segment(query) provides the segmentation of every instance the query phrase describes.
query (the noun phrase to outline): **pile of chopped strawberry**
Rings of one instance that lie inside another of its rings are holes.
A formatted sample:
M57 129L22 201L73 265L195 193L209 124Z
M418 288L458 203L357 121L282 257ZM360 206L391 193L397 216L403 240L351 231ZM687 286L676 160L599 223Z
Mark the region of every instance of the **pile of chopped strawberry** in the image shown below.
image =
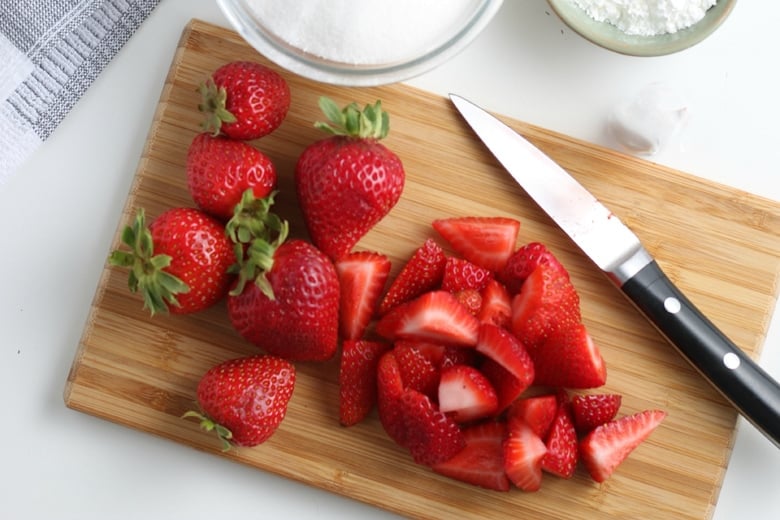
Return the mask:
M506 217L452 217L432 222L444 245L430 237L414 251L393 280L387 280L387 260L377 261L377 253L354 253L341 263L349 276L341 275L354 303L342 303L342 320L359 322L355 327L341 327L345 335L340 378L341 424L352 425L368 415L376 404L379 420L390 437L418 463L429 466L434 472L485 488L506 491L513 486L526 491L540 490L544 473L568 480L580 465L600 483L659 425L666 413L652 410L616 418L621 404L620 394L591 392L606 383L606 363L581 318L578 294L565 268L543 244L532 243L516 247L520 222ZM356 366L355 343L371 345ZM375 320L373 328L367 321L366 308L376 309L368 321ZM364 256L372 260L356 264L354 259ZM356 279L364 280L362 291L356 289Z

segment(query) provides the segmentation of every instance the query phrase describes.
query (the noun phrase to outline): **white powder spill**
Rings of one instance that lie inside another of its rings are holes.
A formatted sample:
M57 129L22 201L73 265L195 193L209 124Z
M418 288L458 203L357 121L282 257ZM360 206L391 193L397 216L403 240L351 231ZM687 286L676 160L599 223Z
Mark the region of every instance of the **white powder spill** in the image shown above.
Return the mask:
M585 11L592 18L597 21L609 23L617 27L626 34L646 36L675 33L680 30L689 27L702 19L709 8L716 4L716 0L573 0L575 4Z

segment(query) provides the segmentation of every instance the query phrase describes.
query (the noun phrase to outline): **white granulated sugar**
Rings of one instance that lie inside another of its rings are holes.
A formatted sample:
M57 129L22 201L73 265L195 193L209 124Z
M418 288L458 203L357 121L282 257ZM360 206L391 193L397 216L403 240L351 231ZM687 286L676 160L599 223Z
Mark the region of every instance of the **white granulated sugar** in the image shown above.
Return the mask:
M597 21L610 23L627 34L646 36L675 33L680 30L689 27L702 19L709 8L716 4L716 0L573 0L575 4L585 11L592 18Z
M454 27L461 28L481 2L477 0L249 0L248 5L269 31L292 46L311 54L331 61L360 65L374 65L400 62L416 56L422 51L432 50L445 41Z

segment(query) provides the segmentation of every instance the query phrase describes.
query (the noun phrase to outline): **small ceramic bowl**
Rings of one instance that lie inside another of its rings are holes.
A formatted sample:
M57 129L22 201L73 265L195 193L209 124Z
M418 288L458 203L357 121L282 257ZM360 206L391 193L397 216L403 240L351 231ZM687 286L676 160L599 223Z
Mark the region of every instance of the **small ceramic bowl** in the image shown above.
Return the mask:
M326 21L334 17L332 10L346 6L345 0L337 2L314 2L270 3L263 0L218 0L218 4L232 25L246 41L267 58L289 71L320 82L352 86L371 86L399 82L431 70L464 49L485 27L501 6L503 0L460 0L454 4L449 1L439 4L428 1L425 5L429 11L422 10L419 4L401 2L401 9L394 2L374 3L355 0L349 15L340 20L338 28L325 29ZM340 40L354 38L357 31L362 35L360 43L349 46L357 54L373 47L383 47L384 58L370 59L357 58L350 60L341 57L345 51L331 48L340 45ZM390 20L398 22L401 27L389 34ZM422 17L420 12L437 12L438 16ZM369 15L371 23L359 23ZM369 14L368 9L383 11Z
M702 41L715 31L728 16L736 4L736 0L718 0L714 6L709 9L701 20L690 27L671 33L648 36L627 34L613 24L595 20L572 0L547 0L556 14L573 30L588 40L602 47L622 54L634 56L662 56L686 49Z

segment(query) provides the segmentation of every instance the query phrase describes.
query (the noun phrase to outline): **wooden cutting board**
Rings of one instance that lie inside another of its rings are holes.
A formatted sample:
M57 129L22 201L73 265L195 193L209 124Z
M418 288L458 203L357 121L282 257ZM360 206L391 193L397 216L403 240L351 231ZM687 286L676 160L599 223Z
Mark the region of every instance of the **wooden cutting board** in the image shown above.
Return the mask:
M292 174L296 159L304 146L321 136L311 125L318 118L317 97L327 94L341 104L354 100L362 105L380 99L391 114L391 135L385 143L403 159L408 179L401 202L357 247L383 251L393 260L393 274L424 238L436 236L429 226L434 218L462 215L509 215L522 221L520 242L544 241L565 263L581 296L584 319L608 363L608 384L600 390L624 395L622 415L653 407L667 410L668 418L605 484L597 485L580 469L570 481L547 476L538 493L486 491L441 477L416 464L385 435L375 415L353 428L340 427L337 420L337 360L323 364L298 364L299 378L286 419L276 434L263 446L221 453L218 440L179 416L193 407L198 379L212 364L258 351L231 330L223 304L196 316L147 316L138 297L126 291L126 273L107 266L102 275L64 393L67 406L218 455L415 518L679 518L699 519L711 517L732 448L736 415L726 402L679 356L510 179L467 128L445 98L401 85L354 89L319 84L282 71L292 88L293 105L284 125L273 134L254 143L275 161L280 175L277 210L291 222L293 235L305 234L293 191ZM780 204L520 122L506 120L565 167L635 230L671 277L707 315L752 356L757 357L777 297L780 268ZM238 58L267 62L233 32L195 20L186 27L176 52L118 229L128 223L139 205L152 217L172 206L192 206L185 184L185 153L199 126L197 85L221 64Z

